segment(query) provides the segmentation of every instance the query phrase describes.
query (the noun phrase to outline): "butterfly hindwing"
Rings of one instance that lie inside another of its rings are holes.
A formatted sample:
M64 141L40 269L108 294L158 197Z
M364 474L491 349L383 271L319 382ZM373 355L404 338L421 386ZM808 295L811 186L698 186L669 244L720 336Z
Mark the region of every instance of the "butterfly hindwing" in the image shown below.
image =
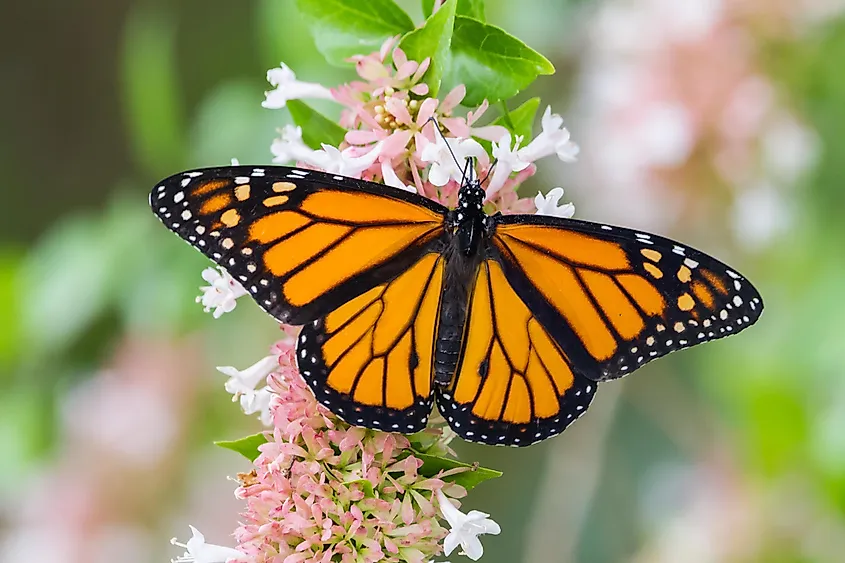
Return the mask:
M506 277L583 374L597 381L622 377L648 362L673 351L739 332L756 321L762 311L762 302L756 289L741 276L716 259L666 238L627 229L552 217L515 215L498 217L493 244L503 264Z
M444 277L444 258L438 253L431 252L424 255L393 280L375 287L339 307L324 317L304 326L299 337L297 355L300 372L321 403L342 418L353 424L411 434L424 428L431 410L431 378L435 333Z
M450 386L436 391L438 408L456 432L466 440L496 445L525 446L558 434L587 410L598 384L574 371L570 361L506 280L501 264L494 260L485 260L480 265L470 292L462 353L458 369Z
M386 186L315 171L284 167L234 166L185 172L166 179L153 189L149 200L153 210L168 227L223 267L250 292L259 305L281 322L301 324L322 316L345 302L399 274L425 252L428 244L442 234L445 208L421 196Z

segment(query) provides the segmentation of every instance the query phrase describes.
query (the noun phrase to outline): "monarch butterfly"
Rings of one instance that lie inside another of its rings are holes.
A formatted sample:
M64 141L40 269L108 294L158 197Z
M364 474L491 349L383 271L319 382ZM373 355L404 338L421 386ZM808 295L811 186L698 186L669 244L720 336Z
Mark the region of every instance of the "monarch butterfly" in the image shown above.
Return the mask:
M300 373L323 405L350 424L411 434L425 427L434 402L455 432L466 440L497 445L526 446L560 433L587 410L600 382L618 378L669 352L739 332L756 321L764 308L760 296L751 283L716 259L668 239L624 228L549 216L486 214L482 209L485 193L477 179L464 181L454 211L422 196L384 185L300 168L233 166L184 172L165 179L150 192L151 207L165 225L224 268L245 287L259 305L279 322L302 325L296 352Z

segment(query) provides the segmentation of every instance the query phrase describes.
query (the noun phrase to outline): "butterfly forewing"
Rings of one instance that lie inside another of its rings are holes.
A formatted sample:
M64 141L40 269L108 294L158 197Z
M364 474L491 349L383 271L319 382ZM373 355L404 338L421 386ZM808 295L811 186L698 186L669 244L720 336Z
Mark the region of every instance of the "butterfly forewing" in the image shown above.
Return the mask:
M493 243L501 258L507 277L583 374L598 381L621 377L650 361L670 352L739 332L756 321L762 310L762 302L755 288L741 276L716 259L666 238L622 228L556 218L518 215L500 218Z
M186 172L166 179L152 191L150 203L154 211L167 226L223 267L250 292L259 305L280 321L300 325L322 316L354 297L398 275L422 256L428 244L442 234L445 208L420 196L381 185L297 168L237 166Z

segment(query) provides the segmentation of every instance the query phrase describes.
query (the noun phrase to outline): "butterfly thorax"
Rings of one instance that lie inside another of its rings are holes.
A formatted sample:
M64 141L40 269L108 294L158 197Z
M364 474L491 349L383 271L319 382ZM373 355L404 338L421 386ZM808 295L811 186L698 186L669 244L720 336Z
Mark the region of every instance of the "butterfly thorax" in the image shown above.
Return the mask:
M478 180L466 182L461 188L458 197L457 207L450 212L449 221L453 228L453 232L458 240L461 253L465 256L470 256L476 254L484 229L486 215L483 210L483 204L485 193Z

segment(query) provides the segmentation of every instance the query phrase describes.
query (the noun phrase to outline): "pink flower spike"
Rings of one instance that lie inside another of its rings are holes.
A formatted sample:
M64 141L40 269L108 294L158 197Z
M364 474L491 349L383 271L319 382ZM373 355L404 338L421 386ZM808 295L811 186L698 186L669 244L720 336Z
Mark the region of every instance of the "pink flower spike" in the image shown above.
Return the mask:
M386 139L386 131L382 130L349 130L345 136L345 141L351 145L367 145Z
M404 154L408 144L413 136L413 132L408 129L404 129L395 131L388 137L384 141L380 155L380 158L384 160L391 160Z
M394 45L399 41L400 35L395 35L385 40L381 46L379 52L379 60L383 62L385 61L387 56L391 51Z
M398 66L395 78L398 81L403 81L410 77L418 68L419 65L413 61L408 61L399 66Z
M469 138L471 134L470 128L468 127L464 118L456 117L444 117L440 119L440 124L446 128L452 136L459 138Z

